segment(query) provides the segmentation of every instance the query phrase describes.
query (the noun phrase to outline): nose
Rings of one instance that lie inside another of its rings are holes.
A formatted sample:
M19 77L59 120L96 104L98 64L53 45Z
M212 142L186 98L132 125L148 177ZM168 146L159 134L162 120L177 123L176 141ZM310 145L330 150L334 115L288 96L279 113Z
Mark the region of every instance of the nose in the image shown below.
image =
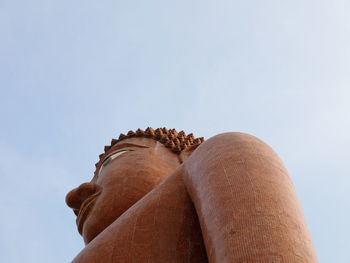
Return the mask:
M67 205L71 208L72 208L75 214L78 215L79 210L83 202L90 196L96 193L100 188L97 184L93 183L83 183L78 187L70 191L66 196L65 200Z

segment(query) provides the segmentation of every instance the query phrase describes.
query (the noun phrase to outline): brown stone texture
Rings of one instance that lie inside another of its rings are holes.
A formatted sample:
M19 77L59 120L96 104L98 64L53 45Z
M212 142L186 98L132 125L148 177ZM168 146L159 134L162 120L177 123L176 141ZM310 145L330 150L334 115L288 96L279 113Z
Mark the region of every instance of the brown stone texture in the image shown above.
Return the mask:
M69 192L66 198L67 203L77 215L77 226L84 239L86 246L72 262L99 262L103 263L132 262L213 262L217 263L234 262L240 263L291 262L317 262L315 254L300 206L297 200L293 186L284 165L272 149L259 139L243 133L227 133L218 135L204 142L190 138L190 143L181 149L181 134L171 131L170 142L164 140L152 130L148 129L144 133L141 129L129 134L107 147L98 164L94 178Z

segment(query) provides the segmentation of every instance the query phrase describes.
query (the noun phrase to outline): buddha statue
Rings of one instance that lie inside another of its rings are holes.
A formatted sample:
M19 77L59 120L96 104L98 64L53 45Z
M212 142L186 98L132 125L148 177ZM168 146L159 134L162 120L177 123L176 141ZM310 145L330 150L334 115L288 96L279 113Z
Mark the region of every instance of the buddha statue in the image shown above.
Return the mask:
M76 221L78 230L87 246L73 259L73 263L178 263L186 262L201 263L206 262L224 263L228 262L247 263L289 262L293 263L304 262L313 263L317 260L302 212L286 169L276 153L266 144L253 136L242 133L223 133L206 140L171 129L161 128L156 129L148 128L144 131L140 129L123 134L111 141L111 145L105 146L104 153L100 155L93 178L90 182L84 183L67 194L66 202L77 216Z

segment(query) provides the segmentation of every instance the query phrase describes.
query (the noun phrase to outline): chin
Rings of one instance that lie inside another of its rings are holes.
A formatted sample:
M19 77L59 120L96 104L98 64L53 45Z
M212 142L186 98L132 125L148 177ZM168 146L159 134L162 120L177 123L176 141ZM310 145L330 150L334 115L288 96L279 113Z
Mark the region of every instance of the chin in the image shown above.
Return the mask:
M90 214L89 216L84 223L83 227L82 234L85 244L87 244L91 242L94 238L98 237L98 235L111 225L114 221L120 217L120 214L116 215L106 214L107 215L97 217Z
M113 207L111 202L104 202L107 199L101 199L96 202L95 207L91 211L83 224L82 230L82 234L85 244L89 243L114 222L127 211L131 207L145 195L145 193L138 193L135 198L135 194L131 196L122 200L119 200L119 203ZM108 203L109 205L105 204Z
M83 231L82 234L85 244L87 244L89 243L95 238L106 228L111 224L105 224L108 222L101 222L101 220L93 220L92 218L88 218L85 222L83 227Z

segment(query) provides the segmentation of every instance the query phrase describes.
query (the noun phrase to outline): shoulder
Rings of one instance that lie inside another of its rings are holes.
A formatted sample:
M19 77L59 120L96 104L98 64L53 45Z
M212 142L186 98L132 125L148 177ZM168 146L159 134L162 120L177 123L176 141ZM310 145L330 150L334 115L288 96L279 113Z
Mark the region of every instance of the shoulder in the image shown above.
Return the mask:
M212 145L214 144L220 146L232 145L232 144L236 145L240 144L263 143L263 141L252 135L246 133L240 132L225 132L227 133L222 133L214 136L210 138L203 143L203 145L208 144Z
M228 166L232 166L238 163L253 163L264 161L271 163L278 164L279 166L283 166L282 162L272 148L260 139L250 134L239 132L228 132L219 134L210 138L197 147L185 162L186 170L191 171L195 169L212 168L223 165Z
M198 157L198 155L215 154L213 155L220 154L227 154L240 153L248 151L268 151L268 152L272 151L271 147L264 142L258 138L252 135L246 133L238 132L225 132L227 133L222 133L212 137L207 140L200 145L193 153L193 157Z

